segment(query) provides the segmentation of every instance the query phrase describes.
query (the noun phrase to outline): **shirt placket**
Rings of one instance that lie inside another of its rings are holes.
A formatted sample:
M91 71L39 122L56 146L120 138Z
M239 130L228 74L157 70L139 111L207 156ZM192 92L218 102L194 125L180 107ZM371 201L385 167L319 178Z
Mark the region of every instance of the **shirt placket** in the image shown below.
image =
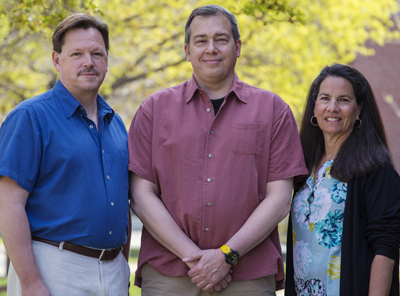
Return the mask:
M101 148L103 168L103 172L105 180L106 193L107 213L107 227L108 239L110 244L114 244L115 240L115 228L117 215L116 211L116 207L114 184L113 179L114 177L111 170L111 164L109 154L108 147L105 142L104 134L108 128L108 124L107 120L104 116L101 120L102 124L99 125L99 132L101 135Z
M80 107L80 114L83 119L87 125L91 133L95 139L101 152L102 158L102 162L103 174L105 182L106 193L107 211L107 228L106 230L108 234L107 239L111 245L115 240L115 235L114 235L116 219L115 200L114 188L113 186L110 162L107 151L107 147L105 147L104 138L104 130L107 129L106 123L105 121L107 120L105 116L99 116L98 121L98 131L94 123L94 122L87 117L84 107Z
M208 245L212 242L213 233L215 230L215 200L216 196L215 192L218 185L216 172L215 168L218 155L215 154L214 148L217 144L218 132L215 128L216 127L215 123L216 115L215 117L212 104L207 95L204 96L205 102L205 114L208 126L205 141L204 161L203 188L202 211L202 220L201 239L200 244Z

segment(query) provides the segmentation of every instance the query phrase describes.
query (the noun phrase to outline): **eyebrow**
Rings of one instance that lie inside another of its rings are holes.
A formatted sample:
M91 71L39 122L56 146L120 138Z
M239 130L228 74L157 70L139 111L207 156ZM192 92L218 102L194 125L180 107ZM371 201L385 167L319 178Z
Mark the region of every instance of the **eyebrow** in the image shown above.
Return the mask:
M193 38L194 39L198 38L202 38L207 37L207 34L196 34L198 35L194 35ZM229 34L225 33L217 33L213 36L217 36L217 37L221 36L225 36L229 37Z
M329 97L332 95L325 93L321 93L317 96L321 97L319 96L329 96ZM344 94L343 95L339 95L339 97L347 97L351 98L351 96Z

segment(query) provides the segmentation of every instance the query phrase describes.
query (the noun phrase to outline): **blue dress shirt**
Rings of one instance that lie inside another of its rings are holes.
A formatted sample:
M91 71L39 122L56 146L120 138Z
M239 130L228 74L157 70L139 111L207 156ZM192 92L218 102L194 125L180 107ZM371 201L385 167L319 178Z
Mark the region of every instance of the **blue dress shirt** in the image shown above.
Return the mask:
M26 208L32 234L36 236L58 242L65 241L95 248L112 248L124 245L127 239L129 221L128 216L129 203L128 198L128 163L127 134L125 126L121 119L110 107L99 94L97 98L98 114L98 131L93 121L88 118L85 110L58 80L53 89L19 104L7 117L0 130L0 175L7 176L14 180L23 188L29 192Z

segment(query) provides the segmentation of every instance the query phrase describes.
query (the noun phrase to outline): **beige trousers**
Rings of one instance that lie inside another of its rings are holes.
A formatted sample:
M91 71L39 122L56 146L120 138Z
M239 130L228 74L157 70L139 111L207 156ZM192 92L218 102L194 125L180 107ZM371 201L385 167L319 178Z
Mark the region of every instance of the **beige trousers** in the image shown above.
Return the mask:
M142 289L141 287L142 296L224 296L275 296L276 288L275 276L274 275L247 281L242 281L230 282L226 288L218 292L209 293L197 288L191 281L190 277L183 276L175 277L169 277L161 274L149 264L146 263L142 268Z

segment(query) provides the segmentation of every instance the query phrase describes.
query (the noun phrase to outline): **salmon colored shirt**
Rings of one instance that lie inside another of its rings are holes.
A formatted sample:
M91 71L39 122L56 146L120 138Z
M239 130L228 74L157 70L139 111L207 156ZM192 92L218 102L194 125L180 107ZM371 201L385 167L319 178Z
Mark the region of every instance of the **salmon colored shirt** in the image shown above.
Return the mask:
M266 195L266 186L268 182L290 178L299 175L307 174L295 119L288 105L274 93L251 86L241 81L235 76L233 84L218 113L214 115L212 103L204 90L198 87L194 77L180 85L157 92L148 97L141 105L132 121L128 141L130 157L129 170L160 187L160 198L174 219L187 235L202 249L218 248L227 242L241 227ZM239 259L239 263L232 267L234 281L248 280L275 274L279 289L283 287L284 273L277 226L270 236L253 249ZM187 276L188 268L184 262L160 244L143 228L142 238L135 284L141 285L141 267L146 261L162 274L168 276Z

